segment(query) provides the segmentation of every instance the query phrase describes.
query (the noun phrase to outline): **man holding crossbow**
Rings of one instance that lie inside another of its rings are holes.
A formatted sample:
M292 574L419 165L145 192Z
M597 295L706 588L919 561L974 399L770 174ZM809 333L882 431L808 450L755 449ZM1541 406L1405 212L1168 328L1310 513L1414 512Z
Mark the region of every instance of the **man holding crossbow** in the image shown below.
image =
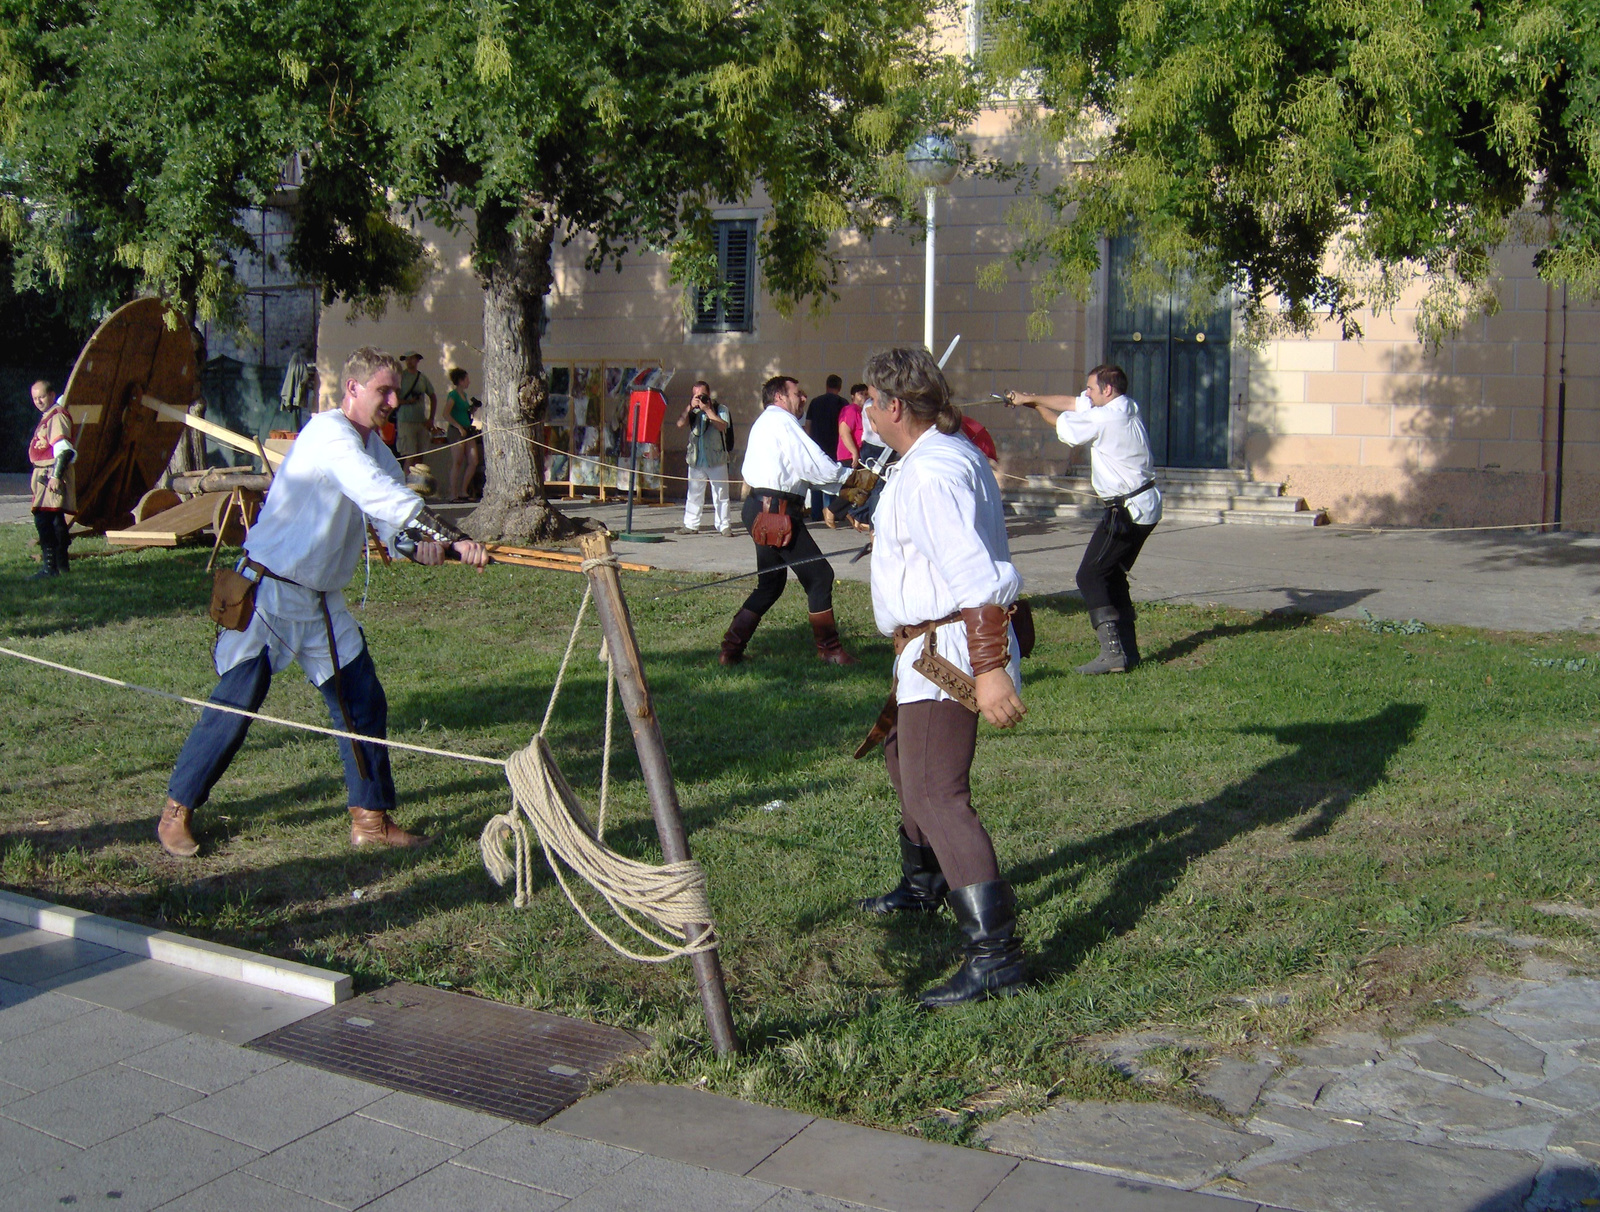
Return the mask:
M342 598L366 546L368 520L392 551L435 566L450 554L481 571L489 559L484 548L426 509L423 501L406 487L404 473L378 431L398 405L399 365L391 355L366 346L353 352L343 371L344 393L339 409L318 414L303 428L275 477L266 502L245 543L245 555L234 569L219 572L211 614L223 626L213 655L220 679L210 701L255 713L265 699L273 676L295 660L324 697L335 729L380 739L386 736L387 704L362 632ZM157 830L162 848L175 857L192 857L200 849L191 832L192 811L202 806L244 741L251 722L247 716L206 709L187 738L169 782L168 799ZM422 846L427 840L402 829L388 817L396 799L387 746L338 739L347 787L352 845Z

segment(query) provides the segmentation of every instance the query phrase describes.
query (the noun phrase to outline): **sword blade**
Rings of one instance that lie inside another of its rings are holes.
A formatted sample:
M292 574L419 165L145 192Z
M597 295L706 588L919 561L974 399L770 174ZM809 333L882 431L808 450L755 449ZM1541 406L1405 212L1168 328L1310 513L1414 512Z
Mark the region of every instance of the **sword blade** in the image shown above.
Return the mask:
M724 577L710 581L698 583L657 595L649 600L656 601L717 586L723 585L763 575L764 571L776 570L756 570L750 572ZM830 559L845 552L824 553L817 556L786 564L784 568L795 568ZM853 563L869 552L872 545L869 541L849 561Z

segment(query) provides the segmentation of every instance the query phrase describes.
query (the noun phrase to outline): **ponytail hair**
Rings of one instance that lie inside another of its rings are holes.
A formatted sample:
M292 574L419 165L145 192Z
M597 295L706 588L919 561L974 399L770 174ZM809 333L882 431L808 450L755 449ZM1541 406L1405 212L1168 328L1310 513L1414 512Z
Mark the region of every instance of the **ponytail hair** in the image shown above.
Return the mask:
M899 399L917 420L949 436L961 430L962 412L951 402L949 385L937 363L928 351L920 347L896 347L871 355L865 366L862 378L886 397Z

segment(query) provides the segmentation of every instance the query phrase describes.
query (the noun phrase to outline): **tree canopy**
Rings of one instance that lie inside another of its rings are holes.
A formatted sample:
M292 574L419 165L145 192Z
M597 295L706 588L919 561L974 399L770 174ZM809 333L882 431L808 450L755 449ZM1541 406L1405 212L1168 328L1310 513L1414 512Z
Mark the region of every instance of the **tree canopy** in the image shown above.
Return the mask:
M359 166L375 146L351 100L386 61L362 36L364 7L350 2L227 3L189 0L106 0L102 3L0 0L0 235L15 253L19 286L74 296L83 307L104 309L140 291L162 295L188 316L227 322L239 296L232 262L255 248L240 213L274 198L289 154L311 152L303 196L311 203L290 258L333 293L371 302L413 278L421 244L390 220L381 176ZM317 70L303 70L284 48L315 43Z
M0 0L0 229L27 284L108 297L139 289L164 295L192 317L227 320L237 295L231 264L252 247L239 212L273 201L285 157L301 152L308 168L296 198L291 264L325 292L370 308L418 283L422 244L397 217L422 214L448 226L469 225L486 294L484 343L490 492L500 508L478 528L486 536L535 534L544 511L530 439L543 407L539 340L554 241L581 239L591 268L618 261L629 249L667 250L678 282L717 290L713 208L767 198L759 249L765 287L782 308L828 297L838 276L829 237L847 226L870 228L905 214L909 193L899 152L923 126L961 120L973 100L965 67L938 52L929 14L948 0L893 0L866 7L843 0L365 0Z
M1026 216L1017 259L1045 262L1035 301L1042 311L1063 292L1087 290L1103 234L1133 233L1142 255L1134 276L1176 270L1203 291L1234 287L1258 333L1308 329L1325 315L1356 336L1362 309L1389 309L1419 279L1425 288L1417 325L1423 339L1439 340L1479 308L1493 308L1493 251L1512 236L1537 245L1540 274L1588 294L1600 289L1600 0L994 0L1002 33L989 67L1036 102L1035 122L1054 139L1074 148L1075 169Z

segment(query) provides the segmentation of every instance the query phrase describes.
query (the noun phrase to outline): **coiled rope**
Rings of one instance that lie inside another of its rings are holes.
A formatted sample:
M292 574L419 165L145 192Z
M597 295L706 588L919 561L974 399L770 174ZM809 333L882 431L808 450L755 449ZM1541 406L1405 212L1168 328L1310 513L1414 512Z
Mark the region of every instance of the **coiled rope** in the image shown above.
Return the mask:
M515 906L524 907L531 893L531 827L551 869L575 911L595 933L619 953L641 962L661 962L716 948L703 867L694 859L654 866L620 856L603 844L610 771L616 679L611 655L603 640L598 657L607 665L607 701L598 822L591 825L577 797L557 767L545 738L593 591L587 584L540 728L530 744L505 762L514 800L512 811L490 818L479 841L485 868L498 885L513 881ZM651 954L638 953L619 942L598 925L576 897L563 874L563 864L596 889L621 921L658 950ZM649 929L640 918L685 936L692 925L705 927L694 939L680 944ZM582 569L617 564L615 555L585 560Z

